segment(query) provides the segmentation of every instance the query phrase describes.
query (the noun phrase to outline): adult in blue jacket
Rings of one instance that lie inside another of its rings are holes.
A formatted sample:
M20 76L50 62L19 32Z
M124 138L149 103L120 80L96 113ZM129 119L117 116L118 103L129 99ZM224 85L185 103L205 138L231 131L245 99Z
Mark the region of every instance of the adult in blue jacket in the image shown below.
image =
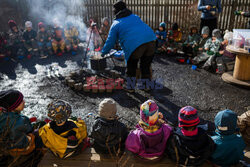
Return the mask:
M150 67L154 56L155 48L155 44L156 36L152 29L146 24L136 15L132 14L132 12L127 8L125 2L119 1L114 4L114 8L115 18L112 25L106 42L102 51L103 55L108 53L114 46L117 40L119 40L121 46L124 51L125 55L125 59L127 64L127 77L136 77L136 71L139 60L140 60L141 78L144 79L150 79Z
M210 36L213 34L211 34L214 29L217 29L217 20L218 14L222 12L221 1L222 0L199 0L198 7L198 11L200 11L202 12L201 16L200 31L201 33L201 31L204 26L208 26L210 30Z

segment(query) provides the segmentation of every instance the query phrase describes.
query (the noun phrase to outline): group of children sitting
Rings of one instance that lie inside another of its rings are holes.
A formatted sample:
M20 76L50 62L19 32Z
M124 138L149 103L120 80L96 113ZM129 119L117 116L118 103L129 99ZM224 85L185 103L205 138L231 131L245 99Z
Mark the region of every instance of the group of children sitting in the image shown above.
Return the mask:
M226 45L227 47L229 40L233 39L233 32L226 31L223 40L219 29L214 29L212 32L212 37L209 36L210 32L209 27L206 26L202 28L201 34L199 34L198 29L195 25L190 27L190 32L187 37L185 41L182 45L182 49L181 46L182 34L176 23L172 26L171 30L166 31L166 23L161 23L159 28L156 32L158 47L157 52L160 53L165 52L170 53L177 54L177 50L180 49L184 52L185 60L195 65L202 66L203 69L214 71L218 73L222 73L228 70L227 63L234 62L236 54L231 53L226 50Z
M20 113L24 108L24 101L22 93L16 90L0 91L0 132L2 136L7 137L1 140L1 147L5 146L6 152L1 151L1 162L7 162L6 156L14 157L19 156L24 157L37 151L41 148L48 148L56 156L63 159L79 154L89 145L89 141L96 151L105 152L111 154L115 152L127 150L131 152L136 156L147 161L156 161L163 158L165 154L178 165L191 166L197 166L201 165L207 161L220 166L229 166L237 164L242 160L244 156L245 142L249 142L250 116L249 111L241 116L237 118L237 114L230 110L226 110L218 112L214 121L216 129L213 135L209 136L203 128L199 126L200 120L197 110L191 106L187 106L180 109L178 117L178 128L170 127L157 105L153 100L149 100L143 103L140 108L140 119L134 130L128 131L127 126L120 122L117 113L116 103L113 99L107 98L100 103L98 116L95 120L88 137L86 125L83 120L79 118L74 120L70 119L72 111L70 104L62 100L57 100L50 103L47 108L48 112L48 117L52 120L47 120L45 124L36 129L31 123L29 118Z
M66 52L70 53L73 55L77 54L78 46L80 42L79 36L79 32L76 26L72 22L67 22L65 28L62 28L58 20L54 18L53 25L54 26L46 25L42 22L38 22L38 31L33 30L32 21L25 21L25 29L24 31L20 29L14 20L9 20L8 24L10 29L8 33L0 33L0 60L3 59L9 60L11 58L16 58L22 59L26 56L29 60L33 55L39 55L43 57L54 54L60 56ZM98 30L96 26L91 26L94 21L90 18L90 26L87 31L87 35L86 42L90 39L95 49L100 49L104 44L104 42L107 38L109 31L110 27L108 18L103 18L102 23L100 30Z

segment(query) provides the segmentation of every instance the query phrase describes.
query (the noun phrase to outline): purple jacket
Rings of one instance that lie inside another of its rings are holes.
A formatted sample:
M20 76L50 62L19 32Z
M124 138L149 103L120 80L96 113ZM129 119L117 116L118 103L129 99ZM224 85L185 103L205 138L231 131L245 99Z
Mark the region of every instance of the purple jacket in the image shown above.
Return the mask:
M147 132L142 129L139 125L136 126L136 130L131 131L127 138L126 143L126 149L134 153L139 155L141 157L147 158L158 157L162 156L166 147L166 144L169 137L171 133L172 129L169 125L165 124L162 124L162 126L156 132L152 133Z

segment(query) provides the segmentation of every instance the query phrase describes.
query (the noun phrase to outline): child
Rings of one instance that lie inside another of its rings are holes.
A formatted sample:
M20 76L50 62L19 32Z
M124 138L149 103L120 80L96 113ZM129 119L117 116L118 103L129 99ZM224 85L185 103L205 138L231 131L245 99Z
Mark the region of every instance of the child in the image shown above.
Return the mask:
M152 100L148 100L141 105L140 109L140 113L141 119L136 127L136 130L131 131L126 141L126 149L137 155L141 158L149 160L156 160L160 159L163 155L166 145L167 142L172 130L172 128L163 121L162 118L163 117L161 113L158 112L158 107L156 103ZM159 115L160 114L160 118Z
M30 21L26 21L25 23L25 27L26 29L23 34L24 44L24 45L28 52L28 54L27 58L30 59L32 55L32 51L37 52L38 50L37 42L36 40L37 36L37 32L36 31L32 29L32 22Z
M17 163L21 161L24 163L27 155L31 155L35 149L35 137L32 133L33 129L31 124L29 118L21 114L21 112L24 108L25 104L22 93L16 90L9 90L5 91L1 91L0 94L0 130L1 140L0 142L1 154L7 157L10 155L13 157L12 162ZM10 163L9 160L5 159L5 163ZM18 162L14 162L15 159Z
M191 25L190 32L186 41L184 42L183 47L183 52L190 57L191 56L192 58L193 54L193 46L198 43L199 43L200 37L199 33L198 35L198 30L196 26L192 26Z
M243 150L244 152L245 144L243 140L243 139L240 135L236 134L237 130L237 114L230 110L225 110L218 112L214 120L216 128L215 135L216 136L211 136L214 141L216 145L216 149L211 158L212 162L217 165L222 166L227 166L236 165L240 162L239 161L243 159L244 155Z
M102 25L100 31L101 38L105 41L104 42L107 40L110 28L110 26L109 21L107 17L106 17L102 19Z
M240 116L238 116L238 119L237 124L240 129L240 131L244 140L246 144L250 146L250 110L244 113Z
M8 33L8 39L7 43L8 47L9 55L13 56L11 57L17 56L21 56L18 58L23 58L24 54L24 50L23 37L23 33L18 27L15 21L13 20L9 20L8 23L10 29Z
M172 35L173 33L172 37L173 35L173 40L176 42L180 42L182 39L182 33L180 29L179 28L178 24L176 23L175 22L172 26Z
M221 41L219 39L221 35L219 29L214 29L212 33L212 38L208 39L205 44L204 47L205 48L203 52L203 53L200 54L196 56L193 60L193 64L199 64L203 62L205 62L205 63L202 68L206 69L207 70L211 67L212 63L214 60L214 59L218 54L221 43Z
M123 152L126 138L127 138L128 132L127 127L122 123L118 121L118 118L116 114L117 112L116 102L112 99L108 98L105 98L99 105L99 116L101 117L97 117L91 129L91 133L90 136L93 140L93 147L98 151L106 153L119 153L118 151L119 149L122 153Z
M157 50L159 53L165 51L165 47L164 46L166 43L167 32L166 31L166 23L162 22L161 24L160 22L159 29L155 32L157 39Z
M178 42L180 42L182 39L182 33L178 27L178 24L176 23L175 22L172 26L171 31L170 29L167 33L167 46L168 46L172 49L167 52L170 53L171 53L172 50L174 55L175 54L176 54L178 49L179 49L178 45L179 47Z
M201 33L202 37L198 43L193 45L194 51L194 56L198 56L196 55L202 53L205 49L204 47L206 42L209 38L210 31L208 26L204 26L202 29Z
M65 33L66 43L66 49L68 52L71 51L72 48L74 52L72 52L73 55L77 53L76 52L78 48L79 40L78 35L79 37L79 33L76 27L74 26L72 26L74 25L70 22L67 23L67 28L65 28L64 33Z
M51 51L52 47L51 40L51 34L49 34L47 30L46 31L45 26L43 22L39 22L38 25L38 34L37 36L38 44L41 58L42 57L46 56L43 54L46 53L52 54Z
M169 140L167 149L166 150L169 156L172 160L176 161L177 165L192 166L200 166L210 157L213 152L215 148L214 142L213 141L202 128L197 127L197 126L200 122L197 111L196 109L190 106L187 106L180 109L178 117L179 123L179 128L176 129L173 134Z
M94 20L90 19L90 26L87 31L87 35L86 40L87 43L90 42L90 50L100 51L101 49L102 44L102 40L99 33L95 23ZM91 34L92 32L92 36Z
M80 119L76 121L70 120L69 118L71 114L72 110L70 105L66 102L62 100L58 100L49 104L47 108L48 110L48 115L52 120L52 121L44 126L40 129L39 130L39 134L42 140L44 145L48 148L58 157L62 158L62 159L70 157L70 156L78 154L81 150L86 141L87 137L87 129L84 121Z
M224 36L224 40L221 44L220 50L219 53L220 56L216 58L217 69L218 69L217 73L221 74L226 71L228 71L226 64L227 63L235 61L236 54L235 56L235 54L230 52L226 50L226 48L230 39L233 39L233 33L228 31L227 29L226 32Z
M55 54L58 56L62 56L65 51L65 47L64 32L63 30L59 25L58 21L55 18L54 21L54 25L53 32L54 30L52 37L53 35L52 46L54 53Z

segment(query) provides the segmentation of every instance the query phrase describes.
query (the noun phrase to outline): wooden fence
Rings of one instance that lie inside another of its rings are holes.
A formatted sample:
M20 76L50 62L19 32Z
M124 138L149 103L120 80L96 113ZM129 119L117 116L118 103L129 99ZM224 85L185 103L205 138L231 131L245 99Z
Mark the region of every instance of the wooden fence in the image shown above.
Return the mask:
M197 25L199 28L200 20L200 16L201 12L198 12L197 9L198 0L124 0L127 4L128 8L132 10L135 14L139 15L142 19L144 21L154 29L158 27L159 23L163 21L167 23L168 28L170 28L172 23L178 23L182 30L184 31L188 30L190 25ZM247 18L240 16L235 16L234 13L235 10L241 10L246 11L250 10L250 0L221 0L222 4L223 12L219 16L218 20L218 24L219 28L223 30L237 28L246 28ZM85 0L85 3L87 11L87 18L93 18L100 24L102 17L109 17L111 21L113 17L112 4L117 0Z

